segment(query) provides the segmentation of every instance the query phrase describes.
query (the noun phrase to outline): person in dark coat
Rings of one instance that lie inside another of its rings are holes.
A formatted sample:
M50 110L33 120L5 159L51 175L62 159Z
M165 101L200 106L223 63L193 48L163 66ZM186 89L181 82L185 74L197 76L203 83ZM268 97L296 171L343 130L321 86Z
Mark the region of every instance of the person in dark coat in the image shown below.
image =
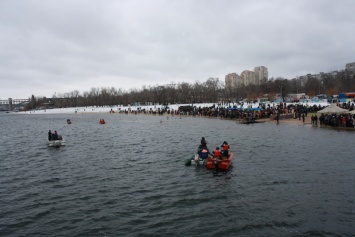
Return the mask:
M58 140L58 135L56 130L55 132L52 136L53 141L54 140Z
M52 139L52 134L51 130L49 130L48 135L48 140L51 141Z
M207 143L204 137L202 137L201 140L201 144L202 146L206 146L207 144Z

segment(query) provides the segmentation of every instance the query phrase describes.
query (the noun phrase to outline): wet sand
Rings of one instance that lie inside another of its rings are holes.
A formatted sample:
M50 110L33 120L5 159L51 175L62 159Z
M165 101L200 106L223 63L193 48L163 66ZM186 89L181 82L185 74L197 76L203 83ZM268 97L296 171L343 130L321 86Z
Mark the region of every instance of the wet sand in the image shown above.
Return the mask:
M307 124L312 124L311 122L311 118L312 114L308 114L305 118L305 119L304 123L302 117L300 119L298 118L294 119L292 115L291 116L290 114L291 118L280 119L279 122L280 123L281 123L300 124L298 125ZM277 122L276 120L270 120L272 121Z

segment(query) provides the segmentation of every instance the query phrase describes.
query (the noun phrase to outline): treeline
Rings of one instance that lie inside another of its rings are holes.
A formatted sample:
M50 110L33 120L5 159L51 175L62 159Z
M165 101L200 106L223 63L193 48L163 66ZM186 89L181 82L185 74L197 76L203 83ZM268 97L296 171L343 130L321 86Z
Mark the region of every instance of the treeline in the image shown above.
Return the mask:
M78 90L61 94L56 94L49 98L32 96L32 107L40 106L44 104L51 105L55 107L70 107L93 106L116 105L139 105L172 104L179 103L183 104L196 103L214 103L218 102L225 103L239 101L246 98L251 101L260 96L273 100L278 93L283 99L290 93L304 93L309 96L314 96L320 94L334 95L344 92L350 92L355 91L355 78L344 70L334 75L330 73L321 75L321 79L309 77L304 83L300 78L290 80L283 78L271 78L267 82L260 85L253 85L243 86L236 88L228 88L217 78L209 78L204 82L186 83L188 82L176 83L171 83L166 85L148 86L144 86L140 89L133 89L126 91L112 87L110 88L94 88L81 94Z

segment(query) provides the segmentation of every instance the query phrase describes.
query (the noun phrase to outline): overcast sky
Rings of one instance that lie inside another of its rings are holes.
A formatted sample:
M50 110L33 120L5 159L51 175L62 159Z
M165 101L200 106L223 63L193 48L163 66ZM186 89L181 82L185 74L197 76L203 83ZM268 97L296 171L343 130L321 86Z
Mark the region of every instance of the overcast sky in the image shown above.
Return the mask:
M239 74L244 70L252 70L257 66L267 66L270 77L282 77L290 79L309 73L313 74L344 69L346 63L355 62L355 0L331 0L183 0L16 0L0 0L0 99L16 98L21 99L29 98L31 95L51 97L55 94L65 93L77 90L81 93L92 88L111 87L127 91L144 87L185 82L191 83L206 81L209 77L219 78L223 83L226 74L234 72Z

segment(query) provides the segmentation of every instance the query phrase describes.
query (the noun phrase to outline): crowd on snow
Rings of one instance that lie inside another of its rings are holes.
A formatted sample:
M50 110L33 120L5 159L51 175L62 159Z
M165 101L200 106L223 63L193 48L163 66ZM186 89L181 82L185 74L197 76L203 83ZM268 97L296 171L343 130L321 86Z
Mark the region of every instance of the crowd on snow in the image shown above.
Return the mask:
M270 118L273 116L278 119L280 116L287 115L292 115L294 119L297 119L305 121L305 117L311 114L311 120L313 125L318 125L318 119L321 126L339 126L354 127L355 123L355 114L323 114L318 118L316 112L325 108L327 106L315 105L310 106L307 104L288 104L281 102L283 103L261 104L256 108L252 108L250 105L242 109L243 104L231 106L224 106L214 105L209 107L193 106L181 106L176 110L171 109L167 106L164 108L159 108L156 110L139 107L134 111L129 109L119 110L119 113L124 113L161 115L182 116L182 115L189 116L216 117L231 119L253 119L253 120L265 118ZM338 103L338 106L350 111L355 110L354 103Z

